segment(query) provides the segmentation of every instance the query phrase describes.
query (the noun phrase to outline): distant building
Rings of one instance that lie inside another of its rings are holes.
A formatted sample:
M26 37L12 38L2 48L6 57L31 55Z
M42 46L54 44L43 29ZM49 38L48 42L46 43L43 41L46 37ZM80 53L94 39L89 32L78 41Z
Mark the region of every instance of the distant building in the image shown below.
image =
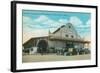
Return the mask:
M75 29L71 23L67 23L66 25L62 25L62 26L52 33L51 32L47 32L50 34L48 36L38 37L34 37L30 39L26 42L23 44L25 50L26 49L33 47L37 47L37 51L36 50L34 51L39 53L40 51L41 53L41 48L43 52L48 52L49 49L52 48L58 49L71 50L70 48L74 48L78 50L86 47L85 46L85 45L89 46L90 42L91 41L86 41L84 40L80 37Z

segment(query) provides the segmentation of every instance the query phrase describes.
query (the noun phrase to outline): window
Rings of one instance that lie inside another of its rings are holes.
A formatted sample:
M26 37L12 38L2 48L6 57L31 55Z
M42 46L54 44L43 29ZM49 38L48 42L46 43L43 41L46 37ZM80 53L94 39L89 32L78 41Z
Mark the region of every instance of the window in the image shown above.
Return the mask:
M71 28L71 26L68 27Z
M68 37L68 35L64 35L67 37Z
M31 51L33 51L33 48L31 48Z
M71 39L72 38L75 36L71 35Z

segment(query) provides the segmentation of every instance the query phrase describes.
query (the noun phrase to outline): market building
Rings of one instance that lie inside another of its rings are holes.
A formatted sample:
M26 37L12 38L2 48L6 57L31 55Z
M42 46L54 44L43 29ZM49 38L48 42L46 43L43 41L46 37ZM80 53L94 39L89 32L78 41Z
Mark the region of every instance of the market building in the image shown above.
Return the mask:
M87 41L80 37L80 36L77 32L74 27L71 23L67 23L66 25L63 25L56 30L52 33L49 31L47 32L49 33L48 36L36 37L34 37L30 39L26 42L23 44L24 50L27 49L32 53L39 53L43 52L45 53L52 52L50 53L54 52L50 50L52 49L53 50L57 50L55 51L60 50L66 50L71 52L72 51L74 50L72 49L76 49L76 51L80 50L85 48L90 49L90 41Z

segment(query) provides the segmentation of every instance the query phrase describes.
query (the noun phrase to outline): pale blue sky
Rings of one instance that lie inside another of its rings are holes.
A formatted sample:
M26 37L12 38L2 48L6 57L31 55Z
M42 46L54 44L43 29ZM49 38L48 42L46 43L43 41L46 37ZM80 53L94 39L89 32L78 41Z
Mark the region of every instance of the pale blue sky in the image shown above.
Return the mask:
M70 22L71 23L72 23L75 28L80 36L84 37L85 36L90 35L91 27L90 29L91 21L91 14L89 13L71 12L64 12L56 11L58 12L50 11L44 11L28 10L23 10L22 14L23 18L23 31L26 32L26 31L29 32L33 32L31 31L35 32L37 30L42 30L46 31L50 30L51 31L56 29L63 25L65 25Z

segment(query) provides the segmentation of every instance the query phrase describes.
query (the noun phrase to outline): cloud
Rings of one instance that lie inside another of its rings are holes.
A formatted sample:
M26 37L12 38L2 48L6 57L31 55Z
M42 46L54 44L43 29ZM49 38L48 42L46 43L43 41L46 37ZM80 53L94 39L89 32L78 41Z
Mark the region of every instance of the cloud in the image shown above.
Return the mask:
M76 26L84 24L83 23L78 17L74 16L73 16L71 18L70 16L69 22Z
M89 20L85 23L83 25L83 23L78 17L74 16L70 17L68 21L68 19L60 19L57 21L56 21L52 19L51 19L45 15L41 15L35 19L31 19L33 18L23 16L23 21L24 25L28 26L29 28L36 29L42 29L46 28L44 29L53 28L57 28L68 23L69 22L73 24L75 28L76 26L77 30L79 28L80 29L81 27L81 29L85 28L90 27L90 20Z
M59 22L64 24L68 23L68 20L66 19L59 19Z
M40 16L34 20L34 22L38 22L39 23L44 22L48 20L48 17L44 15L42 15Z
M76 16L73 16L68 19L62 19L54 20L45 15L40 15L40 16L34 19L30 17L24 16L23 17L23 22L24 26L23 24L25 31L28 30L30 32L34 33L35 35L34 36L39 34L42 33L41 35L43 35L47 34L49 30L52 32L53 32L58 28L63 25L65 25L70 22L71 23L72 23L75 28L80 35L82 36L87 34L90 33L90 23L91 25L90 21L91 23L90 19L88 20L86 21L88 22L83 22L81 19Z
M33 22L32 23L32 18L31 18L27 16L23 16L23 24L32 24Z
M38 17L39 18L34 19L27 17L25 17L24 15L23 20L24 25L28 26L29 28L38 29L44 29L53 28L57 28L65 24L58 21L53 20L48 17L44 15L42 15ZM30 25L25 25L28 24Z
M91 20L90 19L85 23L88 25L92 24L91 23Z
M90 18L86 23L81 20L79 20L81 19L75 16L71 16L73 17L70 17L68 22L73 24L74 26L75 27L80 29L81 28L86 28L90 27L91 22L90 24Z
M56 21L52 19L51 19L48 17L44 15L39 16L37 19L36 19L33 21L37 23L37 21L39 26L39 24L45 27L45 26L49 28L57 28L61 26L61 25L65 25L64 24L58 21ZM42 23L43 24L41 24L41 23Z
M91 34L91 30L90 27L91 27L90 24L91 24L90 21L91 23L90 19L85 22L84 22L79 18L75 16L73 16L69 18L69 22L72 23L75 28L80 36L83 37L87 36L85 35L90 35Z

